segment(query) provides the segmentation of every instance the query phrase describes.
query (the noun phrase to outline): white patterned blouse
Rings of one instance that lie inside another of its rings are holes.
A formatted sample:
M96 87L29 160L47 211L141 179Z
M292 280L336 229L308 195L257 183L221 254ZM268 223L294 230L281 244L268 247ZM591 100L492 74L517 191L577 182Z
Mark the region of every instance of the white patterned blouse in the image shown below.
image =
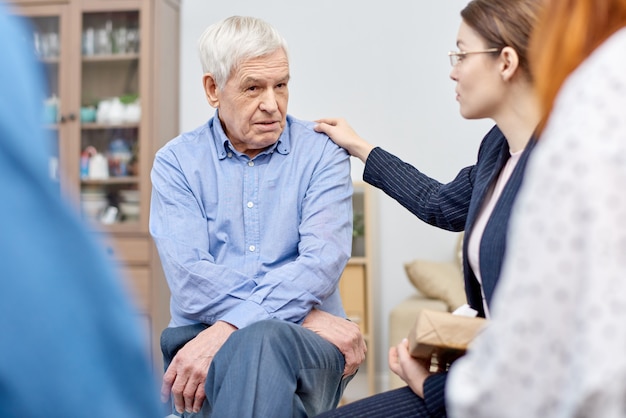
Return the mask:
M453 365L450 371L446 395L449 417L598 417L626 417L626 27L605 41L564 83L545 131L529 161L525 179L511 219L511 228L502 278L495 293L490 325L478 338L468 354Z

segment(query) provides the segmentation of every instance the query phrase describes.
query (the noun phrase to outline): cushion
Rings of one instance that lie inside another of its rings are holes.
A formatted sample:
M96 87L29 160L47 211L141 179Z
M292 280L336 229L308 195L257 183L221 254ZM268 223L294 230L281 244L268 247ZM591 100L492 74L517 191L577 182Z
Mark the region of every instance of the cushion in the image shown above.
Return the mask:
M412 284L424 295L428 297L441 300L447 304L451 311L466 303L466 298L462 274L461 270L456 262L440 262L417 259L404 265L405 270L408 277Z

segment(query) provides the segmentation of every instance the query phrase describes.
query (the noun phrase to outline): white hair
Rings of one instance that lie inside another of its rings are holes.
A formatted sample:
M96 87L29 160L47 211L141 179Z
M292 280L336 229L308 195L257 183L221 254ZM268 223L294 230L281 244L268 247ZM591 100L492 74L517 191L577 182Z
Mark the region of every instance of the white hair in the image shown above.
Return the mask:
M263 56L270 54L282 48L288 56L287 44L284 38L268 23L260 19L252 17L232 16L208 27L198 40L198 51L204 74L211 73L218 87L223 89L232 72L242 61Z

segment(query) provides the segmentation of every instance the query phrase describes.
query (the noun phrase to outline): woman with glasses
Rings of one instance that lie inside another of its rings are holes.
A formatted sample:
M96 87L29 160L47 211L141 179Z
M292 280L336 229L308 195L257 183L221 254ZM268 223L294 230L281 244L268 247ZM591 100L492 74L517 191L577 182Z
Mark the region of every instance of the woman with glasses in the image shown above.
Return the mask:
M533 89L527 54L529 39L541 5L541 0L472 0L461 12L462 22L458 30L457 43L458 51L448 53L453 67L450 76L456 83L456 96L462 116L467 119L491 118L496 124L486 135L481 143L475 165L462 169L451 183L442 184L395 156L365 141L342 119L321 119L316 130L326 133L338 144L365 163L364 180L385 192L422 220L432 225L451 231L465 231L463 250L463 270L468 303L482 317L489 317L489 307L500 272L505 250L507 228L511 209L521 183L526 162L534 144L533 134L540 120L541 115ZM389 366L408 386L364 399L326 413L322 417L406 417L439 417L447 415L444 396L447 372L430 373L428 364L409 356L408 342L404 340L389 350Z

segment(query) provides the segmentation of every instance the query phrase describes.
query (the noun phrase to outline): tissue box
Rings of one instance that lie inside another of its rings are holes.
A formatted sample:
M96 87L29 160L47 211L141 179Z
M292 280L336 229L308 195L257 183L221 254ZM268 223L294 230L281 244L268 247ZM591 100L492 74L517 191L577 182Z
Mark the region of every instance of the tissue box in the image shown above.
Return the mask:
M408 335L410 354L414 357L424 359L436 359L440 366L451 363L464 354L469 344L486 323L484 318L455 315L448 312L435 311L424 309L418 314L416 322Z

